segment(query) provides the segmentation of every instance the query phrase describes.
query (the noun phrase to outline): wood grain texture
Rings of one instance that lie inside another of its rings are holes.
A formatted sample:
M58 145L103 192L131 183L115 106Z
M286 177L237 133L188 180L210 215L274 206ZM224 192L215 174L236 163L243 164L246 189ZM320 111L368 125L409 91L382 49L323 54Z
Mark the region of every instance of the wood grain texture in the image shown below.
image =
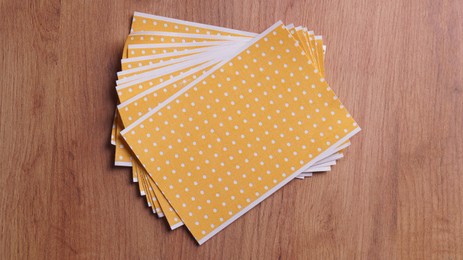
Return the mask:
M70 258L114 258L131 259L144 258L275 259L395 259L463 259L463 1L397 0L375 2L357 0L335 1L264 0L260 1L207 0L161 1L42 0L26 1L0 0L0 164L0 255L2 259L19 258L65 259ZM136 192L136 185L130 184L129 169L112 167L113 148L108 144L115 99L114 84L124 40L128 32L133 10L256 32L262 31L277 20L305 25L323 35L327 45L327 79L363 129L332 172L303 181L293 181L202 246L198 246L185 230L169 231L164 221L156 219Z

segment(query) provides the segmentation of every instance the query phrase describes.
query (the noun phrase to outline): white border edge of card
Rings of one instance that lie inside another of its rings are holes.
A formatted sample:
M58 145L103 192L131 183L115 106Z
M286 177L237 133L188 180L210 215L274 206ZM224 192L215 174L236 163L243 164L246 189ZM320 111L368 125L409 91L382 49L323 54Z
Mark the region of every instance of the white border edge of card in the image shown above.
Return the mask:
M183 222L179 222L175 224L169 227L171 228L169 229L173 230L177 229L177 228L182 226L185 224Z
M144 56L140 56L129 58L125 58L121 59L121 63L133 62L152 59L162 58L167 57L188 55L197 54L209 51L209 50L213 50L222 48L229 45L225 44L223 45L206 47L194 49L189 49L182 51L173 52L157 54ZM238 44L242 43L239 41L237 42L230 42L233 44L229 44L231 45Z
M140 44L130 44L126 47L128 51L135 49L157 48L169 48L182 47L211 46L220 46L222 45L236 43L232 41L204 41L202 42L198 42L176 43L162 43Z
M153 59L157 59L168 58L174 56L178 56L189 55L197 53L202 52L201 49L188 49L188 50L173 52L157 54L145 56L141 56L129 58L123 58L121 59L121 63L126 63L139 61ZM213 47L209 47L211 48L215 48ZM210 49L206 48L204 49Z
M131 162L115 161L114 164L116 166L131 167L132 167L132 163Z
M310 172L308 173L322 172L326 172L331 171L331 166L323 166L325 167L320 167L312 168ZM302 173L304 173L303 171Z
M330 155L325 158L323 158L313 164L316 164L325 160L329 158L331 159L328 160L338 160L342 158L343 158L343 154L338 152L346 148L351 145L350 141L347 141L347 142L337 147L333 152L334 153ZM335 156L335 155L339 154L342 156ZM307 169L304 171L308 171L311 169ZM332 159L333 157L334 157L334 159ZM334 156L332 157L330 156Z
M186 33L182 33L161 31L138 31L136 32L131 32L128 36L128 37L137 36L161 36L170 37L189 38L206 39L217 40L238 41L249 40L251 37L236 36L226 35L201 34Z
M117 84L117 82L119 82L127 78L135 76L150 70L158 69L160 67L165 67L169 66L186 61L188 61L187 57L190 57L188 56L184 56L184 57L173 59L168 60L147 65L125 70L120 71L115 74L119 77L123 77L127 74L138 73L140 73L135 75L129 76L116 80L117 87L124 88L121 86L128 83L132 81Z
M336 160L330 160L322 163L316 164L314 164L311 169L321 167L326 167L331 166L329 167L336 165Z

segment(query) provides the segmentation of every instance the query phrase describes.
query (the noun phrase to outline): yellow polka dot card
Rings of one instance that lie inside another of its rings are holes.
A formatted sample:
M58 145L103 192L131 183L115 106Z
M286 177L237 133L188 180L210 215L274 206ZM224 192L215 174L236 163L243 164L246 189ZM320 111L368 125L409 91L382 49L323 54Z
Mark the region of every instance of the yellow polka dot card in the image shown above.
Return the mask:
M303 49L282 23L278 22L261 34L250 39L232 55L223 57L218 63L188 82L185 86L175 90L162 102L153 102L151 109L145 110L134 122L127 124L121 134L132 151L178 217L200 244L206 241L317 162L337 152L339 147L360 130L357 124L342 104ZM134 115L138 113L137 108L133 107Z
M187 21L166 17L143 13L139 12L135 12L133 17L132 24L131 32L136 32L155 31L162 32L185 33L202 34L206 35L229 36L247 37L251 38L256 36L256 33L248 32L217 26L198 23Z

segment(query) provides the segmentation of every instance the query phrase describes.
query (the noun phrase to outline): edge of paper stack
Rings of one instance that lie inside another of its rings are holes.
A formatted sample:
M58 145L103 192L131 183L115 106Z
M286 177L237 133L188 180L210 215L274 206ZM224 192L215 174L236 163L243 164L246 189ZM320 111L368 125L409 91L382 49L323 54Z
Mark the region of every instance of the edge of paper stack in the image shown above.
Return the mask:
M132 177L154 214L165 219L172 230L185 225L199 244L203 243L291 180L309 177L316 173L329 171L343 155L342 151L350 145L349 139L361 130L325 81L324 58L326 48L321 37L304 27L276 23L260 34L135 12L130 33L125 43L116 88L119 99L110 140L115 147L115 166L132 167Z

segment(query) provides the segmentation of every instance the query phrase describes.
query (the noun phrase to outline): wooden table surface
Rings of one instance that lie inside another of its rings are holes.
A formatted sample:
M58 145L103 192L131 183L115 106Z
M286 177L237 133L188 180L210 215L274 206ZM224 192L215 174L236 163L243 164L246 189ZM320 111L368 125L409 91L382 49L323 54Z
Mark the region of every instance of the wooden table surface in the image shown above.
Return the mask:
M378 259L421 259L426 258L463 259L463 1L356 1L309 1L287 0L248 1L212 0L170 1L165 0L113 1L36 0L32 1L1 0L0 5L0 164L0 258L111 258L134 259L140 258L243 259L255 258ZM301 181L293 181L200 247L184 228L170 232L164 220L157 219L148 209L130 180L128 168L113 167L113 147L108 144L116 98L114 87L124 40L129 30L133 11L138 11L255 32L261 32L278 20L307 26L325 37L327 48L327 79L363 129L331 172Z

